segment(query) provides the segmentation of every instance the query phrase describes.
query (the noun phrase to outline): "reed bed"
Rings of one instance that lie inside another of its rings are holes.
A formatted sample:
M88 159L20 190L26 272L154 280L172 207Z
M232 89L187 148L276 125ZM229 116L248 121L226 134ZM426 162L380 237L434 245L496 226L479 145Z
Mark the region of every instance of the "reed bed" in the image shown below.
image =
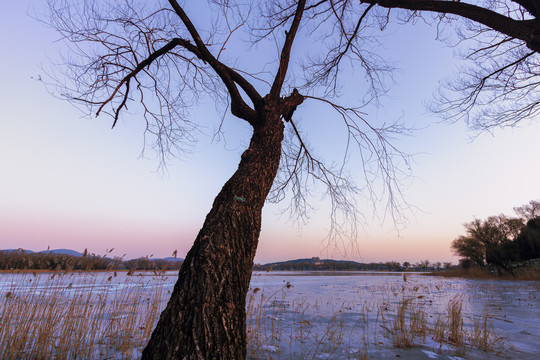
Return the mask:
M288 283L280 289L267 293L259 288L252 289L247 297L248 320L247 324L248 338L248 354L250 359L368 359L371 355L377 357L382 349L395 348L408 349L421 348L451 355L464 355L467 351L474 350L497 353L511 348L511 344L496 332L492 324L492 316L486 306L482 315L464 316L464 297L455 296L446 300L443 312L438 313L433 306L433 301L427 299L425 294L430 292L429 287L415 286L393 286L386 284L380 287L377 299L364 301L359 310L352 311L347 301L335 313L324 315L316 315L325 304L300 298L289 301L287 293L292 285Z
M462 355L472 349L484 351L501 351L504 346L510 347L495 331L489 309L485 308L481 314L472 315L464 310L468 302L462 296L446 297L437 286L426 286L405 281L401 284L384 284L369 290L372 296L352 299L324 298L293 296L294 284L287 282L278 287L256 287L250 290L246 300L248 347L248 359L367 359L371 354L391 348L408 349L421 348L449 354ZM149 276L128 276L124 273L117 278L115 273L97 275L93 273L31 273L14 277L11 282L0 282L0 338L0 359L135 359L139 357L169 296L174 278L154 273Z
M130 359L139 357L141 349L146 343L159 315L163 296L163 282L155 279L150 286L142 282L113 283L114 274L107 276L96 276L89 273L75 274L51 273L53 274L29 274L17 277L15 281L4 286L0 291L3 297L0 303L0 358L5 360L14 359L94 359Z

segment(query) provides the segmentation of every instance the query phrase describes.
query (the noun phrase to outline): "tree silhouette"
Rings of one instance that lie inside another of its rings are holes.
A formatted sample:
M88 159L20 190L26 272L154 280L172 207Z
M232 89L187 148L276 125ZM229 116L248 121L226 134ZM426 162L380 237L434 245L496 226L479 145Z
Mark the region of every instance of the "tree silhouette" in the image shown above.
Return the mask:
M53 75L61 95L74 103L84 105L89 113L112 115L114 127L127 109L141 108L148 134L154 136L156 149L163 154L183 150L193 139L197 124L190 119L188 110L202 98L209 97L251 128L252 134L248 148L242 154L238 168L218 194L191 249L185 259L171 297L143 354L143 359L240 359L246 357L245 302L261 226L261 211L266 200L277 201L288 199L293 213L301 219L310 211L309 196L314 183L322 185L331 205L330 239L338 243L355 237L359 215L354 197L363 191L376 202L383 196L387 199L389 213L399 222L403 202L398 187L409 158L393 146L390 139L408 130L396 123L378 125L367 120L361 110L366 103L377 99L385 90L385 77L391 69L375 52L378 31L391 19L383 7L405 2L296 1L242 2L213 0L205 4L189 2L183 5L176 1L137 2L126 1L50 1L51 16L49 23L61 33L72 51L64 58L61 75ZM514 122L537 113L536 103L522 104L534 100L534 75L524 80L521 75L536 62L536 37L526 39L493 26L493 30L504 35L493 45L480 47L473 54L473 61L500 52L511 60L506 64L489 64L498 68L492 75L484 76L479 89L463 84L470 94L466 99L446 101L448 111L463 115L474 105L482 110L487 100L477 95L488 88L495 98L520 99L521 112L511 109ZM315 101L334 110L346 134L343 150L343 163L332 166L324 162L309 145L295 113L299 106ZM356 107L336 103L341 79L352 75L363 76L367 96ZM345 169L346 160L352 150L358 151L365 180L360 186L352 182ZM303 57L303 66L291 66L293 43L312 41ZM251 36L249 60L238 49L242 31ZM489 124L502 124L506 109L487 117ZM265 49L276 48L273 60L267 61L268 50L256 57L255 49ZM408 1L411 7L429 3L455 3L439 1ZM521 14L535 14L524 4ZM502 51L517 42L515 51ZM502 80L504 84L503 96L498 87ZM530 52L521 54L522 48L528 46Z
M540 254L540 217L533 217L537 212L538 201L530 201L529 203L520 207L515 207L514 210L519 217L514 218L503 215L491 216L484 220L477 219L464 224L467 236L460 236L452 242L451 247L455 254L463 258L462 264L473 264L479 267L487 265L494 267L500 272L503 270L512 274L515 267L520 265L515 262L537 258Z
M468 236L460 236L452 242L451 247L455 254L465 259L470 263L477 265L475 266L483 267L485 264L485 244L478 239L474 237Z
M521 260L525 260L534 259L540 258L540 217L536 217L529 220L526 225L522 230L515 242L516 242L517 251L519 251L519 255Z
M517 260L517 251L514 247L514 241L520 233L523 223L522 219L513 218L508 218L503 215L489 217L485 220L476 219L470 222L464 224L468 236L461 236L452 243L452 247L456 253L461 256L469 259L474 263L482 267L485 264L493 266L500 270L511 271L511 262Z

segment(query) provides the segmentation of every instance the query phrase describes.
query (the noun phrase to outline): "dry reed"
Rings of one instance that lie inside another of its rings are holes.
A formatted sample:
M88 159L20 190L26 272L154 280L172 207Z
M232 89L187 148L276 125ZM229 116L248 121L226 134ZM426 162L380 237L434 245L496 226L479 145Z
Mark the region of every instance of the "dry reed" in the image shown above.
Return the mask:
M144 284L132 283L111 285L112 275L106 277L87 274L71 274L53 273L51 277L26 275L20 276L6 288L0 289L0 294L5 294L0 306L0 359L7 359L90 358L132 359L138 356L139 352L146 343L158 316L161 304L163 287L161 282L154 283L152 288L146 288ZM102 279L100 283L96 282L98 278Z
M412 347L420 343L425 341L427 329L427 325L425 312L419 304L416 298L408 298L402 300L397 307L397 312L394 318L392 329L393 341L394 346L399 347Z

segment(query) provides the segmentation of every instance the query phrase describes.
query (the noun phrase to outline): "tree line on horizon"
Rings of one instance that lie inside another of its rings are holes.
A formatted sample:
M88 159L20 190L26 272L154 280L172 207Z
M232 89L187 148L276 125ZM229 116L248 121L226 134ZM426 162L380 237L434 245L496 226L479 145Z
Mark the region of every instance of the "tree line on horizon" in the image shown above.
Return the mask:
M476 218L472 221L464 224L466 235L461 235L452 241L451 248L456 255L460 257L460 267L467 268L473 266L495 270L499 273L505 272L512 273L517 268L527 264L529 260L540 258L540 201L532 200L527 204L513 209L517 216L511 217L502 214L495 216L491 216L484 220Z
M0 251L0 270L8 271L11 270L37 270L60 271L79 271L114 270L157 270L161 271L174 270L178 270L183 262L179 260L171 261L164 259L152 259L147 256L129 260L125 260L121 257L116 257L110 258L106 255L100 256L93 254L89 254L85 251L82 256L44 252L34 253L19 249L20 250Z
M16 250L0 250L0 271L23 270L70 271L95 271L118 270L161 271L179 270L183 260L153 259L147 256L126 260L121 257L116 256L112 258L105 255L97 255L86 251L80 256L49 252L32 252L20 249ZM253 271L298 271L307 270L330 271L356 270L361 271L432 271L452 268L452 263L431 262L426 259L413 264L407 261L402 263L395 261L363 263L329 259L321 259L317 257L306 259L299 259L277 263L261 264L254 264Z
M448 269L452 267L452 263L448 262L431 262L428 260L422 260L414 264L407 261L402 263L395 261L379 262L363 263L352 261L325 259L321 259L317 257L300 259L275 263L263 264L254 264L253 271L351 271L349 270L358 271L436 271L444 269Z

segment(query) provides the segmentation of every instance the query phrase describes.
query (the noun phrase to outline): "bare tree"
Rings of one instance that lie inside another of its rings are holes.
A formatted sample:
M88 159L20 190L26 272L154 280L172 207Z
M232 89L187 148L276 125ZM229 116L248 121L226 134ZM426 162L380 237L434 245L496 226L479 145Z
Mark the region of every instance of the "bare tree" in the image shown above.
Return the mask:
M355 237L359 216L354 196L364 193L375 202L387 198L387 212L399 223L403 203L398 185L408 166L408 158L391 144L390 139L408 130L395 123L378 125L366 120L361 107L385 93L385 79L391 67L376 54L377 38L374 33L390 19L383 9L373 3L341 1L294 1L242 2L213 0L204 5L199 2L182 5L175 0L149 2L139 1L50 1L51 17L49 23L60 32L71 50L62 63L62 74L55 77L62 96L97 115L105 113L113 117L113 127L128 109L141 109L147 124L147 134L154 135L155 147L162 153L181 151L193 138L197 125L190 120L188 110L202 98L209 97L229 111L236 119L249 125L253 129L249 146L243 153L236 171L219 192L190 251L186 257L170 299L143 354L143 359L240 359L246 357L245 302L261 226L261 211L267 198L278 202L288 198L294 214L302 219L309 210L309 190L314 183L322 185L331 204L331 239L335 244ZM301 105L316 101L332 109L343 125L346 140L343 145L343 162L329 166L310 146L295 111ZM336 103L343 75L350 77L351 73L364 77L366 96L356 105ZM351 150L356 150L365 176L364 183L356 184L348 177L345 166ZM291 59L294 42L310 42L316 45L302 57L302 67L295 66ZM511 34L492 49L489 45L478 50L487 54L511 43L536 44ZM251 36L250 61L246 61L235 51L246 33ZM532 53L519 61L499 69L509 72L536 58ZM255 46L276 48L276 52L269 62L267 49L257 59ZM534 86L518 86L511 94L526 94ZM205 7L204 16L192 16L201 6ZM501 78L497 72L486 80ZM483 105L476 97L472 104ZM522 79L514 73L509 79Z
M503 215L491 216L484 220L476 219L470 222L464 224L467 236L460 236L452 242L451 247L455 254L464 258L481 267L485 265L495 266L499 270L503 270L511 272L511 262L517 260L517 249L515 242L522 230L524 226L523 220L518 218L510 218Z
M113 127L128 109L141 109L147 124L147 134L155 136L155 146L160 153L181 151L191 142L197 125L190 120L188 109L206 96L225 106L235 118L248 124L253 129L249 147L243 152L237 170L219 192L193 245L186 257L170 300L159 321L143 354L144 359L194 358L205 359L240 359L246 357L245 302L261 226L261 211L268 196L276 202L289 197L291 210L302 220L309 210L309 188L318 183L323 186L331 206L330 240L335 243L346 242L355 237L359 214L354 197L364 190L377 202L382 197L388 198L388 213L399 217L401 200L398 185L401 175L397 161L406 166L407 157L391 145L390 139L406 130L395 124L377 125L366 120L360 108L333 102L341 65L339 59L322 59L316 68L290 70L291 53L295 39L319 28L322 37L339 44L330 49L331 56L357 58L367 80L366 89L371 100L382 92L385 66L373 53L361 51L363 43L370 41L371 27L363 23L371 6L357 14L339 13L331 2L307 5L305 0L246 4L229 1L208 1L206 16L190 17L189 8L174 0L149 2L107 1L50 1L51 17L49 23L61 33L71 50L63 60L61 75L53 75L61 95L86 109L91 114L109 114L113 119ZM318 102L332 109L342 122L346 140L343 145L343 160L354 148L361 158L366 183L360 186L348 178L344 163L330 166L317 156L303 135L304 131L294 115L297 107L306 102ZM265 52L258 58L250 54L251 62L243 61L233 49L238 49L239 35L244 28L260 48L269 43L277 48L276 61L267 62ZM354 34L346 28L354 18ZM382 179L380 190L375 184L375 179Z
M482 267L485 265L485 244L475 237L469 236L460 236L452 241L451 248L456 255L461 257L465 259L469 262L477 266Z
M426 269L429 268L430 264L430 261L426 259L424 260L422 260L416 265L420 268L424 270L428 270Z
M530 200L529 203L519 207L515 207L514 210L517 215L526 222L535 218L540 217L540 201L536 200Z
M398 12L397 17L404 22L413 22L419 18L436 23L441 38L453 45L459 42L469 45L461 54L467 64L456 78L444 85L431 109L444 118L454 120L465 119L473 129L490 131L495 127L514 126L524 120L533 120L540 112L540 98L537 91L540 84L539 69L540 63L538 53L540 49L540 4L534 0L488 0L472 1L434 0L364 0L360 2L388 9L387 19L392 9ZM442 32L449 23L451 35Z

